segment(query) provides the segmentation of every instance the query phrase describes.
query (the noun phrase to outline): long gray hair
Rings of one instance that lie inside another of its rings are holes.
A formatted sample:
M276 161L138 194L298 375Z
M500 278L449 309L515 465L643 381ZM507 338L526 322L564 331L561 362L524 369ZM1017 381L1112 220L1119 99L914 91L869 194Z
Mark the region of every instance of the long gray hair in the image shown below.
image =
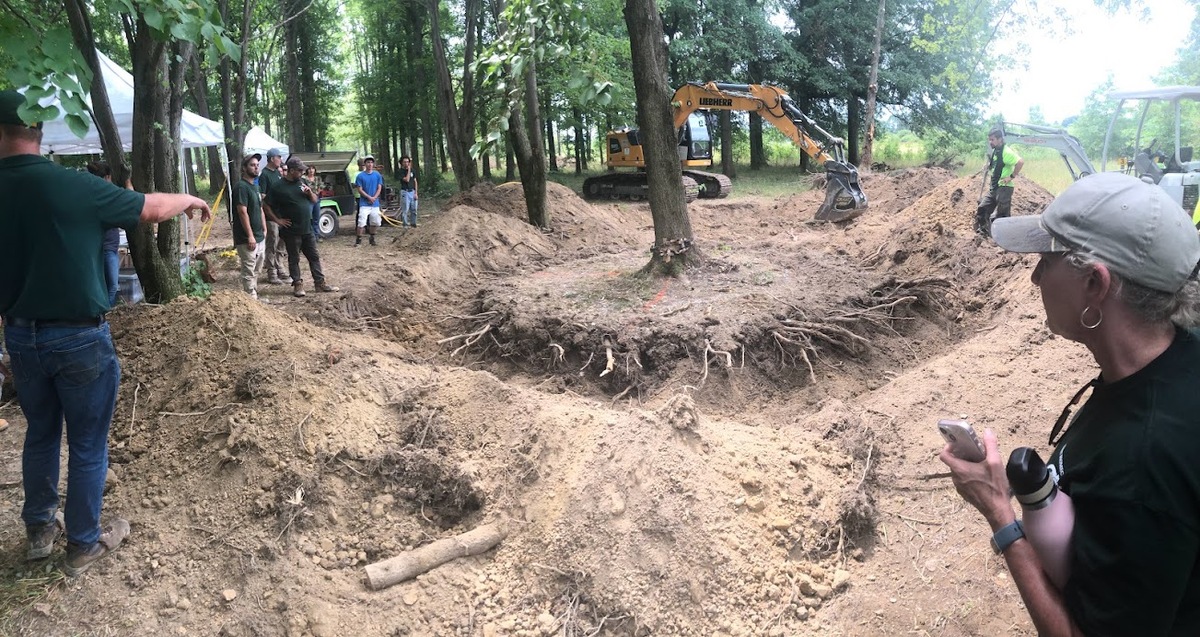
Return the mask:
M1112 276L1114 294L1136 314L1150 323L1161 323L1170 322L1185 329L1200 325L1200 283L1194 279L1188 280L1178 292L1170 293L1152 289L1131 281L1105 264ZM1089 272L1094 266L1103 262L1084 252L1072 251L1065 258L1067 264L1081 273Z

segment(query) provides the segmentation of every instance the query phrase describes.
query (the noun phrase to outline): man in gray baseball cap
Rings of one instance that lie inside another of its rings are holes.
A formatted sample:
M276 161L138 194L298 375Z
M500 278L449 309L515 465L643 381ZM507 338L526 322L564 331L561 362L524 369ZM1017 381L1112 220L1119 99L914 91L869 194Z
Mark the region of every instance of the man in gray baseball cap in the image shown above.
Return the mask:
M1063 501L1054 513L1035 514L1034 507L1023 505L1024 521L1019 520L996 431L983 431L984 461L960 460L949 445L940 454L960 495L980 512L1039 635L1200 635L1200 569L1195 568L1200 549L1200 385L1200 334L1193 329L1200 318L1200 285L1195 280L1200 254L1200 238L1187 213L1163 189L1123 174L1101 173L1074 182L1039 215L996 219L991 228L993 240L1010 251L1041 254L1030 280L1039 289L1049 331L1086 348L1099 371L1071 398L1056 420L1039 426L1037 410L1018 410L999 416L1015 449L1007 467L1011 471L1033 438L1011 425L1046 427L1054 450L1045 463ZM1060 375L1078 379L1090 374L1078 357L1062 360L1061 367L994 390L1009 393L1047 384Z

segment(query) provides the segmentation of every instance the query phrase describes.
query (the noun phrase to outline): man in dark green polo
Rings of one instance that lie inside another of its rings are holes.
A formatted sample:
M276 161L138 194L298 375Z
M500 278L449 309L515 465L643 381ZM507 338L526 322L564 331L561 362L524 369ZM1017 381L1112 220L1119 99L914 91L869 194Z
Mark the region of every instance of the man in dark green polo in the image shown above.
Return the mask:
M284 273L281 261L285 250L280 231L280 226L269 220L266 232L266 249L264 255L269 284L282 284ZM283 157L281 151L277 148L272 148L267 151L265 160L266 164L261 170L258 180L258 185L265 202L265 198L269 195L270 189L282 179L282 171ZM269 219L269 204L266 204Z
M287 249L289 270L295 297L306 296L301 275L299 257L302 252L307 259L314 282L314 289L319 292L335 292L340 289L327 285L312 229L312 209L318 194L300 179L307 168L300 158L292 157L286 163L286 171L282 179L271 187L266 199L268 218L280 225L280 232Z
M240 274L244 291L253 298L259 298L257 291L257 277L264 264L265 244L264 246L266 224L259 189L253 182L259 173L258 166L262 156L256 153L243 157L241 178L236 183L231 190L231 224L233 237L240 264Z
M82 172L60 167L40 155L41 124L28 125L20 114L27 113L25 96L16 91L0 91L0 192L5 193L0 212L0 306L18 399L27 422L22 458L22 483L25 499L21 515L27 531L27 559L49 557L65 525L68 545L62 571L73 577L119 546L131 529L124 519L112 519L102 529L100 519L108 460L108 436L121 372L104 314L109 307L100 250L106 230L116 227L132 229L140 223L157 223L199 208L206 222L211 214L208 203L189 194L140 194ZM69 450L65 516L58 513L60 448L65 420Z

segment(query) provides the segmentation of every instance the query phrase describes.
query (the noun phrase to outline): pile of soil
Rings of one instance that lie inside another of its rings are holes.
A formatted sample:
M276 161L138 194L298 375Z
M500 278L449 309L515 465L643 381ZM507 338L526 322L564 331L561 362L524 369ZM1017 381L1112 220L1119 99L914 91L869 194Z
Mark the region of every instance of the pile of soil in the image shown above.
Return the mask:
M693 204L690 212L707 264L680 280L656 281L636 277L653 234L645 204L593 205L551 185L551 233L526 225L519 188L482 186L424 214L415 231L383 230L381 246L354 248L345 237L321 244L325 270L346 292L296 299L264 285L265 305L239 292L233 267L218 259L218 291L212 298L122 309L111 316L124 374L111 434L113 481L104 506L134 523L129 543L80 579L56 585L4 624L14 635L75 633L270 635L680 635L893 634L916 629L938 634L995 634L997 627L1033 634L998 564L987 560L984 527L945 483L919 477L937 471L935 417L967 410L1015 438L1042 434L1035 423L987 416L1048 411L1086 360L1046 334L1024 262L971 235L970 183L939 169L913 169L863 178L872 210L847 224L810 224L820 193ZM449 563L393 588L372 592L364 585L363 566L491 522L506 523L510 534L494 551ZM0 501L10 523L0 526L0 570L8 580L35 581L49 571L20 564L19 489L9 488ZM1017 211L1037 211L1050 195L1021 181ZM1011 373L1036 342L1050 350L1032 364L1036 379ZM14 426L0 433L14 449L25 423L9 410ZM2 475L11 476L20 456L9 451ZM986 391L999 381L1021 395Z

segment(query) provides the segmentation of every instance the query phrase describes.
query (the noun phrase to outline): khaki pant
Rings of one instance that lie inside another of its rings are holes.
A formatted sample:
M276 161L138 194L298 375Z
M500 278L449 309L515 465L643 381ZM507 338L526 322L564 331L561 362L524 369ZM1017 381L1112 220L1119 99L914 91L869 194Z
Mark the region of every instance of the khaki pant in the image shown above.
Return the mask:
M269 279L283 279L285 272L286 247L280 236L280 227L276 222L267 221L265 260L266 268Z
M266 247L264 242L257 242L254 250L250 249L248 244L240 244L235 246L239 258L240 268L240 276L244 291L254 298L258 298L257 291L257 277L263 266Z

